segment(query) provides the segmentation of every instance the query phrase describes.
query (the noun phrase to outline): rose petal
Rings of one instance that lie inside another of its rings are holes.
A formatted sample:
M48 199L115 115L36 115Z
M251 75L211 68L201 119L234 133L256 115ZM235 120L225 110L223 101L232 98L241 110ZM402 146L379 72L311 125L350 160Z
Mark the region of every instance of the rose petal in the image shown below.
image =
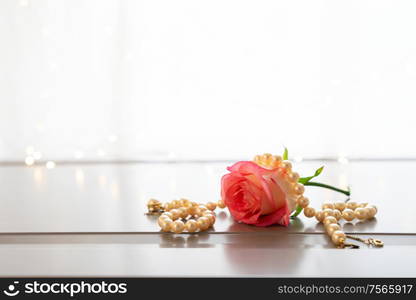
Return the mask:
M276 176L273 174L271 175L264 176L264 180L265 184L264 189L268 196L266 200L262 202L263 204L263 208L262 210L263 214L268 214L283 206L287 205L287 198L286 194L278 183Z
M258 222L253 225L255 225L261 227L269 226L275 224L283 225L284 226L288 226L289 224L289 212L287 206L285 206L272 213L267 215L263 215L259 217Z

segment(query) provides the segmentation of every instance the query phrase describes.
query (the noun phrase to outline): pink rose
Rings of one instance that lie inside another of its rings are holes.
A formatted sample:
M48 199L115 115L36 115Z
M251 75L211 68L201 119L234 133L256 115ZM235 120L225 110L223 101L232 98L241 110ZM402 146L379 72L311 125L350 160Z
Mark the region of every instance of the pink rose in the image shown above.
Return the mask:
M292 195L291 183L286 180L287 175L284 170L278 168L272 169L263 168L254 162L248 161L241 161L226 169L231 172L222 177L222 188L221 192L222 198L234 219L237 221L258 226L267 226L277 224L285 226L289 226L289 218L291 211L295 208L297 195Z

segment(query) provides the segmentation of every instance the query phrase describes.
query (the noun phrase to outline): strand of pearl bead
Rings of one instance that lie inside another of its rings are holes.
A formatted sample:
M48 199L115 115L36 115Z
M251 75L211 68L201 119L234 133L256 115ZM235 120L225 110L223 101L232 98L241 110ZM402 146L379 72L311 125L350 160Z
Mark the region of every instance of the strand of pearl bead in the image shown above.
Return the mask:
M224 200L220 200L217 202L209 202L205 204L201 204L196 202L193 202L187 199L181 198L183 199L178 200L174 200L170 202L165 203L162 207L165 212L173 209L186 208L202 206L212 211L214 211L217 207L222 209L226 207L224 202L222 201Z
M304 208L304 215L309 218L315 217L317 221L322 222L328 216L333 216L338 220L343 219L349 222L353 221L354 219L363 220L374 218L378 211L376 205L368 205L368 203L346 202L324 203L322 206L322 210L316 210L313 208L308 206L310 201L304 197L298 197L297 204Z
M163 232L181 233L185 231L190 232L200 232L208 229L214 225L216 218L214 211L217 207L222 208L226 208L225 204L222 199L217 202L209 202L205 204L201 204L182 198L183 199L170 201L164 204L154 199L149 199L148 206L149 213L163 212L158 219L158 224Z
M347 237L345 233L341 230L341 226L337 223L341 219L350 222L355 219L362 220L373 218L377 213L377 207L373 205L368 205L368 203L346 202L324 203L321 210L316 211L314 208L308 206L310 201L305 197L302 196L297 199L297 204L303 208L304 208L304 215L310 218L315 217L318 221L323 223L327 233L335 245L341 247L345 246L345 242Z
M300 177L298 173L293 171L291 162L287 160L283 160L282 156L274 155L268 153L260 155L256 155L253 160L257 164L263 167L270 169L274 169L278 168L278 172L283 175L286 179L288 183L290 183L291 188L294 194L300 196L304 193L305 189L303 184L298 183L299 177Z
M204 206L201 205L197 207L180 207L177 209L173 209L167 212L162 213L158 220L158 224L162 231L176 233L181 233L185 231L192 233L193 232L200 232L208 229L214 225L216 220L215 213Z
M346 239L346 234L342 231L337 219L333 216L328 216L324 218L323 223L325 227L327 233L331 239L333 243L337 246L339 246L345 243Z

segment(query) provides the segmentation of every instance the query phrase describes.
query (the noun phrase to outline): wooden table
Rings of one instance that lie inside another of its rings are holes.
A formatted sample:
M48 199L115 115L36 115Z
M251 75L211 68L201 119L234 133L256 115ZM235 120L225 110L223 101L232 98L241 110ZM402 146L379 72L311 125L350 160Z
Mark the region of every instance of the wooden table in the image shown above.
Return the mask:
M277 226L260 228L235 223L226 211L219 212L215 229L207 233L175 235L159 232L155 217L145 215L147 200L151 197L164 201L184 197L200 202L219 200L220 178L229 162L152 162L58 163L55 169L4 164L0 168L0 277L37 276L142 276L146 277L251 276L312 276L365 277L416 276L416 201L413 191L413 178L416 173L416 161L408 160L397 161L379 160L375 161L355 161L344 164L333 162L306 161L296 164L295 169L305 175L312 174L316 168L324 164L326 168L319 181L341 186L351 185L353 201L376 203L380 212L375 220L344 225L344 230L349 233L380 238L386 243L382 249L363 247L357 250L335 249L325 234L321 225L302 215L287 228ZM316 208L323 202L345 199L343 194L308 186L306 193Z

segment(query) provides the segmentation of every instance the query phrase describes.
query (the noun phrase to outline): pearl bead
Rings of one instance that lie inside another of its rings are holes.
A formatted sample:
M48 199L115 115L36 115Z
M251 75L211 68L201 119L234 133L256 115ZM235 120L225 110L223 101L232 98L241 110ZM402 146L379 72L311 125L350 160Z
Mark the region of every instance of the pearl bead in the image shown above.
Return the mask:
M333 211L334 213L334 217L338 220L340 220L342 216L342 214L338 209L334 209Z
M324 216L323 211L317 211L315 214L315 219L316 217L317 221L322 222L324 220Z
M346 208L342 213L342 218L347 221L351 221L355 218L354 211L348 208Z
M182 218L186 218L188 215L188 209L186 207L182 207L178 209L180 216L178 217Z
M195 220L191 219L192 220L188 220L185 225L187 231L189 232L193 232L197 231L199 227L198 224Z
M212 202L208 202L206 205L207 208L212 211L216 209L217 205L216 203Z
M154 199L150 199L147 204L148 210L150 212L159 211L161 209L162 205L159 200Z
M329 209L334 209L334 204L329 202L325 202L327 203L322 204L322 210Z
M324 218L328 217L329 216L334 216L334 213L332 209L326 208L328 209L324 209L323 212Z
M367 203L361 203L357 205L359 206L358 207L364 208L365 207L369 204Z
M171 217L172 215L171 219L174 221L177 220L180 216L181 214L179 210L177 209L173 209L170 211Z
M188 214L192 216L193 214L194 216L197 209L197 207L192 206L187 209L188 213Z
M202 208L197 207L195 209L194 207L193 214L195 217L199 217L202 216L202 215L204 211L202 210L200 209Z
M199 204L195 202L191 202L192 207L198 207L199 205Z
M288 177L289 181L293 182L297 182L299 178L300 177L298 173L294 172L289 174L288 173Z
M355 210L357 208L358 204L359 203L351 201L346 203L346 207L352 210Z
M148 205L152 206L150 205L156 205L161 203L157 200L152 198L150 200L149 198Z
M294 190L296 194L303 194L305 189L303 185L304 184L297 183L294 189Z
M171 219L169 215L163 214L159 216L159 219Z
M262 155L260 155L257 161L257 165L258 164L262 166L264 166L265 162L264 161L264 156Z
M339 231L341 229L339 224L333 223L326 226L326 228L328 235L332 237L332 235L335 231Z
M176 200L174 200L171 202L172 208L179 208L181 205L180 201Z
M315 209L312 207L305 207L304 210L304 215L309 218L314 217L315 215Z
M278 162L282 162L282 157L278 155L274 155L273 158L274 160Z
M282 163L282 167L288 169L286 170L291 170L292 168L292 164L288 161L283 161Z
M207 210L203 212L202 215L203 216L210 215L214 215L215 217L215 212L213 211Z
M198 218L197 222L199 226L199 227L201 230L205 230L209 228L210 224L209 219L205 217L201 217L199 218Z
M371 219L370 215L370 211L371 209L366 207L362 208L365 210L365 219Z
M217 204L219 208L221 208L222 209L226 207L226 206L223 200L219 200Z
M173 221L170 219L165 219L164 222L163 222L161 227L162 231L167 232L169 232L172 224L173 224Z
M334 217L332 216L328 216L324 218L323 223L326 227L327 226L330 224L337 223L337 219Z
M200 210L202 215L203 212L208 210L208 208L204 205L199 205L198 207Z
M367 212L367 216L369 220L370 219L373 218L376 214L377 213L377 209L373 206L368 206L370 207L366 207Z
M334 204L334 208L340 211L341 213L346 207L346 203L344 202L339 201Z
M173 208L171 204L171 203L168 202L164 204L163 208L165 212L169 211Z
M275 168L276 167L281 164L282 160L282 157L280 156L275 155L271 157L270 161L270 165Z
M172 218L172 213L170 212L164 212L162 215L162 216L166 216L170 218L171 220Z
M367 218L367 210L364 208L359 207L355 209L354 214L355 217L360 220L363 220Z
M272 156L269 160L268 162L268 166L273 169L278 167L280 165L281 161L281 159L279 160L276 156Z
M159 227L163 228L166 222L166 220L172 220L170 219L166 216L160 216L158 219L158 223Z
M264 153L262 156L262 160L267 163L271 158L272 156L272 154L268 153Z
M190 200L182 198L180 201L182 207L187 207L191 206L191 204Z
M215 221L216 221L216 217L215 216L211 214L208 214L203 216L205 217L209 220L210 226L214 225Z
M300 196L297 200L297 204L303 208L307 207L309 204L309 199L306 197L301 196L301 198Z
M265 161L264 160L263 167L269 169L273 169L277 168L276 164L273 159L272 156L271 158Z
M346 238L346 236L344 232L339 230L333 232L331 238L334 244L339 245L340 245L345 242Z
M371 207L375 209L376 213L378 212L377 206L373 205L371 205L367 207Z
M177 220L173 222L170 227L172 232L177 233L182 233L185 227L185 225L182 221L178 220Z

